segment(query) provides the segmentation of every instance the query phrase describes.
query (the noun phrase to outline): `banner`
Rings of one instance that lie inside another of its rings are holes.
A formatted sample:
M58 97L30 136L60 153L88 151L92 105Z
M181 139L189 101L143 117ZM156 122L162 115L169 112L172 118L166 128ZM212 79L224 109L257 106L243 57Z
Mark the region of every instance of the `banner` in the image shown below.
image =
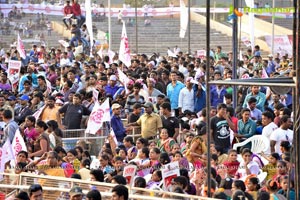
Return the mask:
M290 57L292 54L292 44L288 36L286 35L274 35L274 54L279 53L281 58L283 56L286 54L288 54ZM270 35L266 36L265 37L266 43L267 43L270 49L271 49L272 43L272 36Z
M23 43L21 39L19 34L18 33L17 46L17 50L20 55L20 56L22 59L26 59L26 57L25 48Z
M9 60L8 65L8 77L11 82L11 83L14 89L15 88L16 88L19 81L19 77L21 66L21 61Z
M123 25L121 39L119 53L119 60L121 60L128 68L131 64L130 52L128 39L126 31L125 22L123 22Z
M129 166L125 166L124 169L123 173L123 177L125 177L127 181L127 183L129 186L133 186L134 180L135 175L137 170L137 166L135 165L127 165Z
M179 37L184 39L185 35L189 21L188 20L188 11L183 0L180 0L180 32Z
M85 24L87 25L87 30L89 34L90 40L90 53L92 54L93 43L94 39L93 35L92 20L92 14L91 1L89 0L85 0L85 6L86 16L86 20Z
M46 15L51 15L64 16L63 10L64 6L39 4L26 4L28 5L20 4L1 4L1 10L6 18L14 6L18 9L22 7L24 12L30 14L44 13ZM172 7L174 8L166 7L161 8L148 8L148 17L157 16L170 16L171 14L175 15L180 13L180 7ZM120 9L125 17L135 17L135 8L126 8L119 9L121 8L111 8L111 17L117 17ZM92 15L95 15L99 13L105 13L108 17L109 11L107 8L91 7ZM211 8L211 13L229 13L229 8ZM201 13L206 13L206 8L204 7L198 8L191 8L191 11ZM144 8L137 8L137 13L138 17L144 17ZM81 7L82 13L86 12L86 9L83 7Z
M25 143L23 137L22 137L19 129L18 128L15 134L14 138L12 142L12 146L13 154L16 160L17 154L21 151L26 151L27 153L27 148Z
M197 50L197 57L201 59L202 60L206 58L206 50Z
M163 167L162 172L162 178L165 192L166 191L172 192L172 181L175 177L180 176L179 168L179 164L178 161L167 164Z
M97 102L95 102L95 104L89 118L86 130L85 132L87 133L94 134L102 127L103 122L109 121L111 120L110 113L109 99L108 98L100 105L97 100Z

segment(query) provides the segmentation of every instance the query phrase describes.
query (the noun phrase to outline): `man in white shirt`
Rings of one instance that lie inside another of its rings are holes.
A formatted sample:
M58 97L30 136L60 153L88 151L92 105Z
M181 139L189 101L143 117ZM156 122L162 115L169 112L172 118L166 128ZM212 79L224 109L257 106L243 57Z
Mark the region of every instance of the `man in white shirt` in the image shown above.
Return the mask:
M193 83L191 82L193 79L192 77L188 77L186 80L186 87L181 90L179 94L179 98L178 102L179 114L184 113L184 111L188 110L192 112L194 112L194 96Z
M71 63L70 58L68 58L68 53L66 52L64 52L60 61L60 66L71 66L72 65L72 61Z
M274 115L271 112L267 111L266 111L262 113L262 123L263 127L262 131L262 135L266 137L270 140L271 133L279 127L273 122ZM265 152L264 153L268 154L272 153L271 152L269 147L268 150Z
M280 122L280 127L271 133L270 137L270 141L271 153L275 152L281 154L282 154L281 150L280 149L280 143L283 141L289 141L292 145L293 139L293 131L288 128L292 125L292 124L290 116L286 115L285 115L281 117Z

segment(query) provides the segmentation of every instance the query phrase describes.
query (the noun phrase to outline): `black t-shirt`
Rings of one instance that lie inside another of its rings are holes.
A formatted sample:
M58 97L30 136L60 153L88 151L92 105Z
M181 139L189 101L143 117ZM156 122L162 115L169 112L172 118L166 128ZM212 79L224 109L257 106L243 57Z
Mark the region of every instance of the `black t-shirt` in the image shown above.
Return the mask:
M128 122L128 123L132 123L136 122L139 118L141 116L137 115L133 114L135 113L131 113L130 115L129 113Z
M178 128L179 128L179 120L175 117L169 117L167 118L164 116L161 117L162 121L163 127L164 128L168 130L169 137L173 137L175 133L175 129Z
M214 116L211 120L211 128L213 131L213 137L215 145L224 148L230 148L230 132L228 123L225 118L219 118L218 116Z
M64 117L63 124L65 125L67 129L79 129L81 128L81 124L82 116L85 115L89 115L90 113L90 112L85 106L81 105L75 105L71 103L65 105L59 109L59 113L64 113Z

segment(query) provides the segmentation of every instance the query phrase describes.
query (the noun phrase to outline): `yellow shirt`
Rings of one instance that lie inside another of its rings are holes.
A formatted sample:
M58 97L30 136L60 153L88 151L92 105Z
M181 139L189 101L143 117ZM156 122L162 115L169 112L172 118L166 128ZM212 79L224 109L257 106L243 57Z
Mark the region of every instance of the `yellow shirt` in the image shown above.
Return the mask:
M162 121L159 115L158 115L154 113L149 114L145 113L140 117L136 123L141 126L141 133L143 138L147 138L152 137L157 135L157 132L159 128L162 128Z

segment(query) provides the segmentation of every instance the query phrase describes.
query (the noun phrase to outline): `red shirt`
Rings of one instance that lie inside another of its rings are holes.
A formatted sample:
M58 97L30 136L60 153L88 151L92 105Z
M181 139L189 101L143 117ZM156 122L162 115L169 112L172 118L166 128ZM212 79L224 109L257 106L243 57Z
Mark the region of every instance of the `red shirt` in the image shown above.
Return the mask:
M68 5L67 4L64 8L64 13L65 15L72 14L72 6Z
M230 177L234 177L234 176L236 173L238 169L240 163L238 161L232 162L226 161L222 164L224 164L224 166L226 166L228 170L227 172Z
M79 4L74 2L72 6L72 12L74 15L75 16L81 16L81 9Z

